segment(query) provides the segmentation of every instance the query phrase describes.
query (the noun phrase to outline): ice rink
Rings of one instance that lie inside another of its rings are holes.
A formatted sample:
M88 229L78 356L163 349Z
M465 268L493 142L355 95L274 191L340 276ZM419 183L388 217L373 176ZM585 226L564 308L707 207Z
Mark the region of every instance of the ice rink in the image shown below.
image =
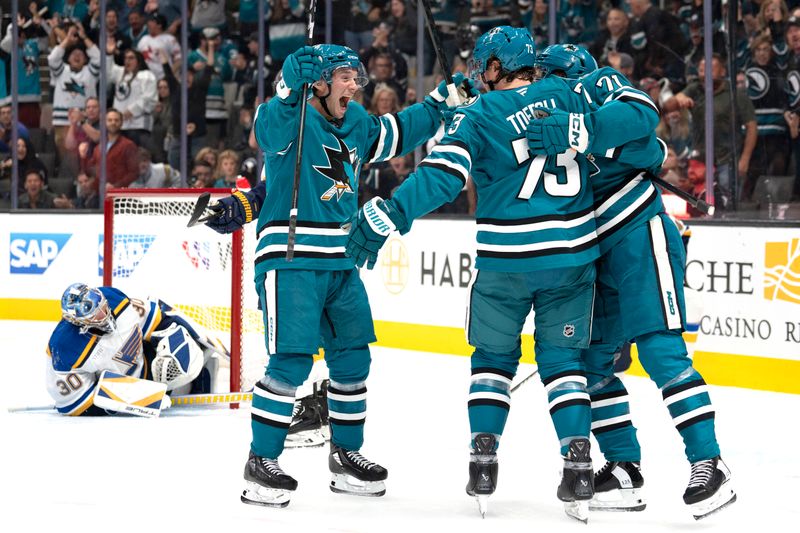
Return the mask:
M475 501L465 494L469 437L466 406L469 371L468 358L374 347L364 455L390 469L386 497L376 499L337 495L329 490L326 448L287 450L281 458L281 466L300 482L289 508L275 509L246 506L239 501L250 435L248 409L172 409L159 419L119 418L67 418L51 413L9 414L9 406L50 404L43 382L46 342L54 323L0 321L6 376L0 394L1 462L0 531L94 532L144 531L243 532L446 532L455 533L585 531L617 533L649 531L799 531L800 508L794 501L800 481L800 396L711 386L722 456L731 469L739 500L732 507L697 523L680 499L690 474L682 446L654 385L646 378L624 377L632 397L632 411L642 445L648 507L643 513L591 513L588 527L566 517L555 496L560 466L554 431L547 415L545 394L537 377L530 380L513 393L509 422L499 450L499 486L482 521ZM523 364L519 377L528 375L533 367ZM595 469L604 464L595 452Z

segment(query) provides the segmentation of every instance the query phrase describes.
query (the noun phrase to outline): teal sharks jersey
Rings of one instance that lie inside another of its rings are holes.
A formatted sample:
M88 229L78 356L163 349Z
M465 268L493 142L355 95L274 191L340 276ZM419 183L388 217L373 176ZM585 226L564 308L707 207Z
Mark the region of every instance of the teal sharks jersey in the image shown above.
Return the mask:
M525 131L534 110L541 107L567 109L583 106L582 113L592 110L586 100L579 97L564 80L554 77L518 88L491 92L473 99L457 109L443 139L393 194L392 203L410 221L453 199L462 189L467 178L471 175L477 191L477 248L476 269L505 272L524 272L584 265L599 256L593 211L593 197L588 181L595 168L586 157L572 150L553 156L532 156L529 151Z
M441 121L439 110L427 103L415 104L397 114L371 115L358 103L350 102L341 125L328 122L311 104L307 106L298 202L296 242L293 262L285 261L291 204L300 109L297 104L290 105L275 97L267 103L259 106L254 121L255 136L265 156L266 194L257 223L256 277L274 269L345 270L354 268L353 260L345 256L347 232L340 227L357 211L357 189L362 164L387 160L408 153L434 135Z
M594 196L597 231L601 253L610 248L631 230L664 210L659 191L642 172L648 170L657 174L666 156L666 145L656 137L654 130L659 118L659 110L648 95L634 88L626 78L614 69L605 67L576 80L569 80L574 92L583 97L585 102L596 107L605 106L604 120L596 121L592 144L593 161L599 170L590 180ZM579 109L568 109L575 112Z

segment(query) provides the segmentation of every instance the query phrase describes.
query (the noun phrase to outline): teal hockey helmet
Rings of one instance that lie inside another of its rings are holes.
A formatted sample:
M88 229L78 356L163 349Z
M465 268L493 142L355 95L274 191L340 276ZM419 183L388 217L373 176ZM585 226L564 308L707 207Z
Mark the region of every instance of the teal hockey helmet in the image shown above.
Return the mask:
M572 79L576 79L597 69L598 67L596 61L584 47L572 44L557 44L546 47L537 57L536 64L539 79L562 71L565 78Z
M62 318L75 325L84 328L96 328L108 333L114 328L115 322L106 298L100 290L81 283L72 283L64 292L61 299Z
M323 60L322 77L329 85L332 82L333 74L337 69L344 68L348 68L356 70L356 82L358 86L363 88L369 81L366 71L357 53L351 49L345 46L330 44L321 44L313 46L320 54Z
M503 76L521 69L534 67L536 56L535 42L527 29L508 26L499 26L490 30L479 37L474 47L472 57L468 64L470 77L475 80L481 80L484 73L491 59L497 59L501 66L501 75Z

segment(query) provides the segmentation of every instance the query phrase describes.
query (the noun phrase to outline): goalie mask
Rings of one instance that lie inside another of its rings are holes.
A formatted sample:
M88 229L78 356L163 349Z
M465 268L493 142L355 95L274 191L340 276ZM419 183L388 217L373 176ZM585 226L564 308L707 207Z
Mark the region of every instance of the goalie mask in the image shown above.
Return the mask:
M82 283L74 283L68 287L62 295L61 304L62 317L69 322L82 328L83 334L90 328L97 329L105 333L110 333L115 329L116 323L105 297L99 289L90 287Z
M596 61L584 47L571 44L557 44L549 46L537 56L535 65L537 72L537 79L541 79L554 74L570 79L576 79L598 69Z

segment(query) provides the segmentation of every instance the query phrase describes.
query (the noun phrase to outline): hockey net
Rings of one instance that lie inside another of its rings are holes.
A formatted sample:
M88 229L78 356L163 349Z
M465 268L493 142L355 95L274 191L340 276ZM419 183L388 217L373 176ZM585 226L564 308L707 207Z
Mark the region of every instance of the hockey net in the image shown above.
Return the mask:
M231 392L250 390L256 381L262 377L267 356L264 344L262 315L258 308L253 279L255 236L255 224L249 224L242 230L229 235L221 235L203 225L186 227L201 189L113 189L107 192L104 211L104 231L102 272L104 285L114 286L133 298L157 298L180 310L219 339L231 352L230 365L222 362L217 381L219 390L227 381ZM210 189L213 200L230 195L227 189Z

